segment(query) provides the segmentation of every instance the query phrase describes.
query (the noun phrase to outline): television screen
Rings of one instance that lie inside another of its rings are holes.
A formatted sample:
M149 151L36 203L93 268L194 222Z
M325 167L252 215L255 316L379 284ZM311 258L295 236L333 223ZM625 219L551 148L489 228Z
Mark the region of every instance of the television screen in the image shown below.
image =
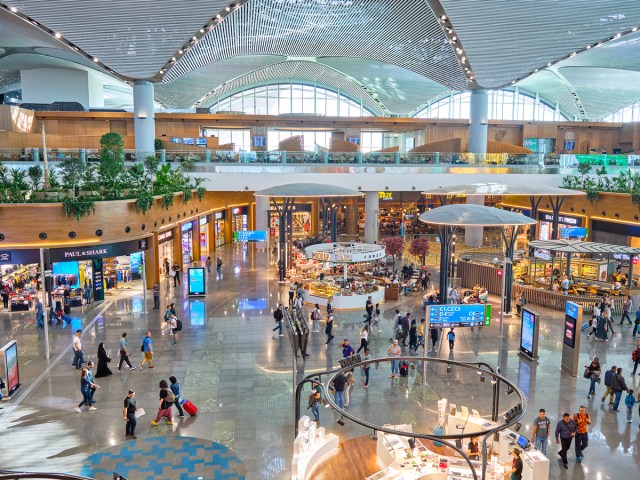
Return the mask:
M205 286L206 281L205 270L204 268L197 267L195 268L188 268L188 295L205 295L206 291Z
M199 137L195 139L196 141L196 145L199 146L207 146L207 139L204 137Z
M358 145L360 144L360 138L358 137L349 137L348 140L349 143L352 143Z
M256 147L265 147L265 136L254 136L253 139L253 146Z
M178 144L182 144L182 138L176 137L171 137L170 140L171 143Z
M193 138L186 138L186 136L183 140L183 143L186 145L194 145L195 143L195 139Z

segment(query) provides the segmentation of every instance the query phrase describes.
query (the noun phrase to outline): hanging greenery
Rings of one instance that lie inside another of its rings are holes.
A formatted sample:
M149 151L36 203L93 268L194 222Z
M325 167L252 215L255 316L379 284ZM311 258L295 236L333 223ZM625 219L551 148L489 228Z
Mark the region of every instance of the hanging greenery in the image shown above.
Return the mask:
M144 214L153 207L154 201L154 197L150 194L145 192L138 197L136 201L136 208Z
M65 213L68 217L75 216L78 221L84 216L94 212L95 210L95 205L94 200L86 197L75 197L73 198L65 198L63 201L63 205Z
M167 193L162 196L162 206L163 208L168 210L173 204L174 194L172 193Z
M193 194L191 189L190 188L188 189L183 190L183 203L186 204L191 200Z
M200 201L203 199L206 192L206 188L202 187L198 187L197 190L197 196Z

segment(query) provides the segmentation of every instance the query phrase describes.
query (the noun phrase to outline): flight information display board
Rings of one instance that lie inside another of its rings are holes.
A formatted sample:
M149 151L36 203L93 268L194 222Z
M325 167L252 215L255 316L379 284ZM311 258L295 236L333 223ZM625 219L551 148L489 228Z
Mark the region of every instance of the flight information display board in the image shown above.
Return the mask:
M456 327L471 327L490 326L491 308L491 304L459 304L455 305L429 305L426 309L426 315L431 327L439 327L443 328Z

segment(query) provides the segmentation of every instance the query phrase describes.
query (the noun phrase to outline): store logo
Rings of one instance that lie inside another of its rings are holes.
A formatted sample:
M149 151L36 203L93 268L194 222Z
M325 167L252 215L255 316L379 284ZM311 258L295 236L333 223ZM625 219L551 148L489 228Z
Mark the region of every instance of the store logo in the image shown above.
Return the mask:
M103 248L101 249L94 249L79 251L70 251L64 252L64 258L69 258L82 257L93 256L108 255L108 249Z
M141 239L143 240L139 240L138 244L139 250L146 250L147 248L147 239Z
M0 262L10 262L11 260L11 252L9 251L3 251L1 252L0 253Z
M192 222L188 222L183 224L182 223L181 230L182 232L186 232L187 231L192 230L193 224Z
M160 242L164 240L171 239L172 237L172 230L169 230L165 232L158 235L158 241Z
M222 219L223 217L223 212L215 212L214 217L216 219Z

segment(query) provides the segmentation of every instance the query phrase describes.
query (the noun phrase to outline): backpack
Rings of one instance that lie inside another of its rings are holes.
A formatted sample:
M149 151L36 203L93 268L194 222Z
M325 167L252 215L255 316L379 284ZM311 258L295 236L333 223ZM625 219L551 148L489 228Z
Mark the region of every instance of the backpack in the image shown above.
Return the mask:
M628 394L625 399L625 405L628 407L633 407L635 403L634 401L635 399L633 395L632 394Z
M182 331L182 321L178 319L176 321L176 331Z
M144 339L143 337L143 341L142 343L141 350L139 351L144 352L145 350L146 338L147 338L146 336Z
M175 401L175 396L173 392L168 388L163 389L167 392L167 396L164 400L170 403L174 403Z

